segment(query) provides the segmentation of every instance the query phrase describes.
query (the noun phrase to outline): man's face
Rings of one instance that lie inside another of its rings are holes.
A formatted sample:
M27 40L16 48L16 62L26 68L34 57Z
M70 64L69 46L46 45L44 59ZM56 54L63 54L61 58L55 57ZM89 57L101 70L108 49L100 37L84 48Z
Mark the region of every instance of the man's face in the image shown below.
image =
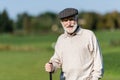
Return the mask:
M77 17L73 16L74 17L69 17L62 19L61 18L61 23L64 29L67 33L72 33L76 30L77 26Z

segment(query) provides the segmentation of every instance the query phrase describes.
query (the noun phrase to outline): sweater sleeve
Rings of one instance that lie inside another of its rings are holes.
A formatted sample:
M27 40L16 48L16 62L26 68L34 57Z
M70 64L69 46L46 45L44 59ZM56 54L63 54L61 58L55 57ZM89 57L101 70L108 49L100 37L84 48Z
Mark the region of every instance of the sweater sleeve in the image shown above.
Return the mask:
M54 54L51 58L50 61L53 65L53 71L56 71L58 67L59 68L60 68L62 64L61 59L61 53L59 41L57 41L55 46L55 50Z
M92 40L93 54L94 62L93 67L92 80L100 80L98 79L102 78L103 74L103 59L102 55L98 41L95 35L93 33Z

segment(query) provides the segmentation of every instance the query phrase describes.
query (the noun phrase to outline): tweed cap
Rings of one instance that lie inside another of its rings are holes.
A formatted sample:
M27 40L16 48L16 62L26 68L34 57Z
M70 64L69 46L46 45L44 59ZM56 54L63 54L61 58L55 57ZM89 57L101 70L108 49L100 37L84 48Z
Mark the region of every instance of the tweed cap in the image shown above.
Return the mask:
M78 14L78 10L74 8L65 8L65 9L60 12L59 11L58 17L61 19L68 17L73 16Z

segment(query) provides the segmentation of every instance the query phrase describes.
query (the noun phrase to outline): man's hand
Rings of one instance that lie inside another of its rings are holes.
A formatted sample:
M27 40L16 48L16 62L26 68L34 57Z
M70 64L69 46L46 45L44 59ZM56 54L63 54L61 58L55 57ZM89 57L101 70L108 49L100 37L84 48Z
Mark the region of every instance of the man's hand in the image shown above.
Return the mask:
M49 72L53 72L53 64L51 63L46 63L45 66L45 71Z

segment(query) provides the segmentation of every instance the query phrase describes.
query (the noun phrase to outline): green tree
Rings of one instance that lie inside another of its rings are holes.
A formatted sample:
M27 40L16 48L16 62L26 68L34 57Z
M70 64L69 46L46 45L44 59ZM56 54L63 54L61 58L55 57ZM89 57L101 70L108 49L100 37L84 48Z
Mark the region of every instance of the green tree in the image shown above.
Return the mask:
M53 24L57 23L56 16L56 14L51 12L48 12L44 13L38 16L38 18L37 18L39 22L39 26L41 30L42 28L43 32L44 30L49 31L51 28Z
M8 16L8 14L6 10L4 10L0 16L0 31L1 33L6 32L11 32L9 33L13 32L14 28L13 27L13 20L11 20Z
M115 11L111 13L112 19L113 17L114 25L115 25L114 28L116 29L120 29L120 16L119 12Z
M98 14L94 12L83 12L78 16L84 20L84 24L82 26L85 28L95 30L97 29L96 25L98 21Z

